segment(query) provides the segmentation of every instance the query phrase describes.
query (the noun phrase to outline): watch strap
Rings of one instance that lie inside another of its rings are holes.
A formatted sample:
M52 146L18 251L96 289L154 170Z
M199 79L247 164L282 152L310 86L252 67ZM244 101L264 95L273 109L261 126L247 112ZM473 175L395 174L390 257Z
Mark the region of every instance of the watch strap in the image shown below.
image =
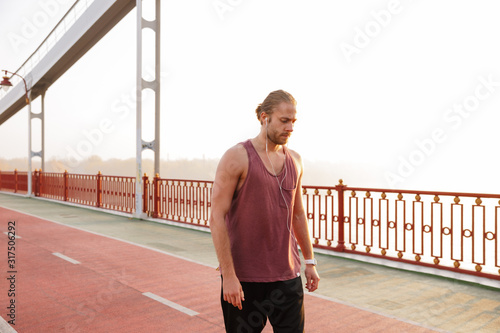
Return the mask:
M304 260L305 264L310 264L315 266L317 265L317 261L314 257L313 259L306 259Z

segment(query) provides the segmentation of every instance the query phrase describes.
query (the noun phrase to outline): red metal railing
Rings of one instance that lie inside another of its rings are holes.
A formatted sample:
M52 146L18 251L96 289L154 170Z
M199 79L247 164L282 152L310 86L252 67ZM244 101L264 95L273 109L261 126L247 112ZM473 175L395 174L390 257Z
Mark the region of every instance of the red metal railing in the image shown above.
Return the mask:
M500 241L497 234L500 229L500 195L485 194L358 188L345 186L341 183L335 187L317 187L305 186L303 192L304 201L315 247L375 257L499 279L500 269Z
M98 175L74 174L68 174L67 185L67 201L78 204L91 206L100 207L100 199L98 195Z
M303 198L314 246L323 249L352 253L464 273L500 280L500 242L498 234L500 227L500 195L471 193L439 192L348 187L341 182L337 186L331 187L303 186ZM37 170L33 174L33 195L129 213L135 212L135 178L98 175L85 175L62 173L46 173ZM152 217L204 227L208 227L210 212L213 181L161 179L158 175L151 180L145 175L143 179L143 212ZM20 193L27 192L27 172L0 172L0 190Z
M35 195L55 200L67 201L67 181L68 173L55 173L41 172L35 171L34 193ZM39 189L37 192L37 185Z
M92 175L61 173L52 173L37 171L33 172L33 195L43 197L50 199L69 202L129 213L135 212L135 177L106 176L99 173L96 175Z
M129 213L135 212L135 177L106 176L98 174L98 187L97 187L99 202L98 207Z
M19 172L16 170L14 171L0 171L0 190L10 192L22 194L27 194L27 182L28 184L27 172Z
M161 179L157 174L151 183L144 178L144 192L147 196L144 202L144 212L153 217L163 219L191 224L205 227L209 227L209 219L211 203L211 190L213 185L213 181L177 180Z

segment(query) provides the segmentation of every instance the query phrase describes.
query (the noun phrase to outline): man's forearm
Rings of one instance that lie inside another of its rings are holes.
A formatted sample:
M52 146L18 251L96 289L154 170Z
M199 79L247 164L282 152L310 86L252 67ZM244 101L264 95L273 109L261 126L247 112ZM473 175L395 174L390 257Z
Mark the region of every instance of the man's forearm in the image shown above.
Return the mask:
M312 245L309 233L309 231L305 214L299 214L295 216L294 223L294 230L296 237L298 243L301 249L303 256L305 260L314 258L313 246ZM307 263L304 271L306 283L306 288L309 292L313 292L318 288L318 284L320 279L316 269L315 265L309 265Z
M298 243L302 252L304 259L310 259L314 258L313 248L310 237L308 228L307 221L304 214L304 216L296 216L293 223L295 235Z
M211 232L214 245L217 257L218 258L221 271L222 274L227 276L235 274L234 266L231 253L229 236L224 221L217 221L211 220Z

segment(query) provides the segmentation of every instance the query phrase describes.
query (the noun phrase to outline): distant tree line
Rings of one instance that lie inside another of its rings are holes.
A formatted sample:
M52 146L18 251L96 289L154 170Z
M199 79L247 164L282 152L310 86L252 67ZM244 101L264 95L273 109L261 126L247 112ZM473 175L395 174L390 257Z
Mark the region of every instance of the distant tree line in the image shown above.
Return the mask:
M303 181L303 185L335 186L341 177L345 184L352 186L378 186L377 182L383 181L383 171L362 165L354 165L321 161L315 162L304 160L305 171ZM61 159L51 159L46 161L45 172L62 172L66 170L70 173L91 174L96 174L100 171L103 175L134 176L136 172L136 158L122 159L112 159L104 160L98 156L92 156L87 159L77 163ZM213 180L219 159L193 159L161 160L160 165L160 177L173 179ZM0 157L0 171L12 171L16 169L24 172L28 167L26 158L5 159ZM146 173L150 178L154 177L154 162L150 159L143 159L142 166L143 174ZM33 159L33 169L41 169L40 159Z

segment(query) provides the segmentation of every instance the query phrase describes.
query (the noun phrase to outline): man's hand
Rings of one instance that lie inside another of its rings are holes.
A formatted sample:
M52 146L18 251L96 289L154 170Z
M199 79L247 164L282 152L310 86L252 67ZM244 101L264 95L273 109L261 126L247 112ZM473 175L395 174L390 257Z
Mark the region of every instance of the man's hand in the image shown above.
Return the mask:
M240 310L242 310L242 301L244 301L244 295L241 284L236 276L232 276L228 277L223 277L223 299L229 303L236 307Z
M315 291L318 287L319 281L320 279L318 274L314 265L306 265L305 271L306 285L306 289L310 292L311 292Z

